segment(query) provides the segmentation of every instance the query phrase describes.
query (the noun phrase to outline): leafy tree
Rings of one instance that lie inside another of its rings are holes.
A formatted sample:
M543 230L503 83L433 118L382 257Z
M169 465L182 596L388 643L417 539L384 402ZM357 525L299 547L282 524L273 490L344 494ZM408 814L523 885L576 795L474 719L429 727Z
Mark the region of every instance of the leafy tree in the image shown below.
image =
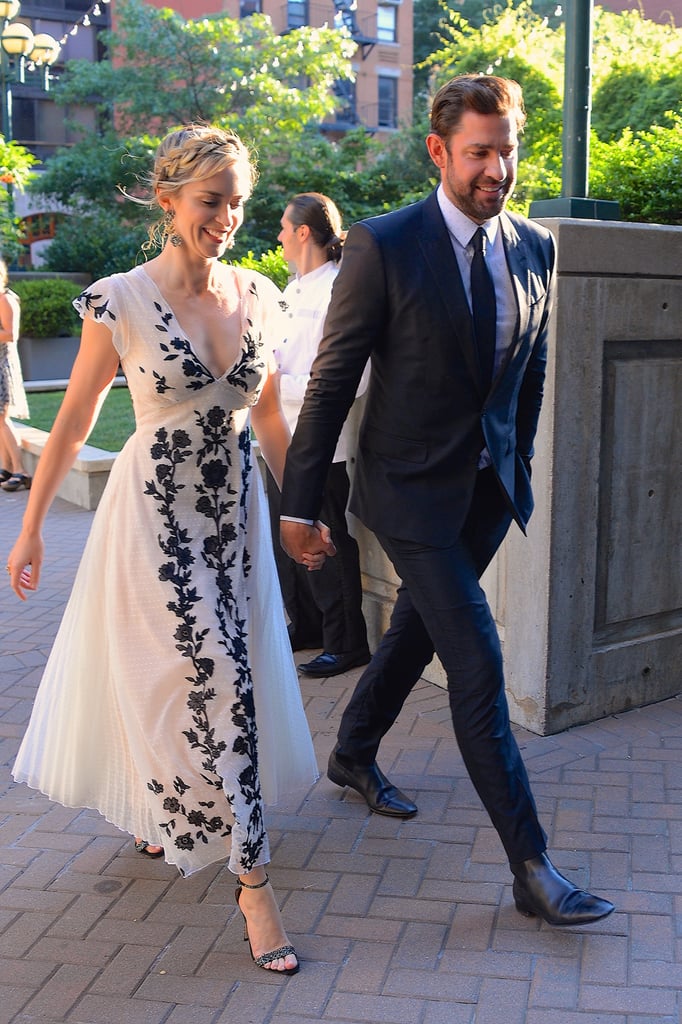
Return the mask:
M590 172L590 190L592 194L619 202L622 220L682 225L682 115L672 115L669 126L653 126L647 131L634 132L627 127L618 139L610 143L603 142L594 134L592 140L592 158Z
M200 121L236 129L247 144L260 150L262 168L285 165L290 153L302 145L307 124L318 124L334 110L333 82L352 77L350 58L356 47L344 30L304 27L278 37L268 17L258 15L236 20L219 15L188 22L170 9L159 10L138 0L121 0L117 7L116 29L106 35L111 60L98 63L70 61L54 95L63 104L97 101L101 116L111 112L111 100L115 98L115 128L82 137L80 144L54 155L34 190L67 209L71 215L59 229L48 258L50 267L100 273L103 268L127 269L137 257L149 212L124 199L120 187L135 194L148 177L159 137L178 124ZM278 232L269 222L260 237L244 230L240 250L271 248ZM97 218L108 218L106 230L97 232Z
M476 31L488 23L494 23L503 10L497 0L414 0L414 54L415 72L414 79L415 109L421 103L429 88L428 75L428 58L448 41L442 33L452 27L450 13L457 13L465 24ZM561 6L554 0L526 0L521 2L513 0L511 7L532 6L534 13L555 27L560 24Z
M113 273L124 271L145 260L141 247L147 236L145 226L129 224L124 220L99 214L74 212L57 229L56 236L47 249L43 265L44 269L61 272L65 271L87 273L95 280Z
M596 7L594 20L592 126L601 140L616 140L627 127L635 133L645 131L654 125L664 125L669 123L665 113L680 110L682 99L682 31L672 24L660 24L643 18L638 9L617 15Z
M13 193L14 188L25 189L36 173L31 168L38 162L36 157L22 146L12 141L6 143L4 136L0 135L0 244L2 257L8 265L14 261L20 252L20 226L14 210Z
M320 191L330 196L339 208L346 226L362 218L405 205L434 186L434 169L424 145L426 127L422 124L397 132L387 140L374 140L361 128L347 133L341 139L334 141L320 131L309 130L298 145L283 158L269 161L262 167L261 176L253 197L247 205L246 221L237 238L237 250L247 247L257 252L272 246L280 229L280 220L286 204L292 196L303 191Z
M655 67L640 64L627 67L615 67L603 81L594 98L591 123L599 138L609 141L617 139L625 129L643 131L656 124L663 125L668 119L667 112L680 109L682 97L682 69L678 61L676 66L672 66L666 71L659 65Z
M110 59L102 62L70 61L55 93L58 103L90 103L96 97L101 114L109 114L114 99L116 132L124 137L154 132L162 135L174 125L196 121L237 128L245 139L260 143L281 132L299 133L306 124L323 120L335 107L331 87L335 81L353 77L349 61L356 48L345 29L304 27L277 36L268 16L256 14L239 20L217 15L187 21L170 8L160 10L140 0L122 0L117 5L116 28L104 35Z
M595 98L603 82L616 67L645 66L654 68L659 67L662 74L666 74L669 68L680 65L682 53L682 29L676 28L673 22L662 24L643 17L639 10L624 11L618 14L596 5L593 17L592 75Z

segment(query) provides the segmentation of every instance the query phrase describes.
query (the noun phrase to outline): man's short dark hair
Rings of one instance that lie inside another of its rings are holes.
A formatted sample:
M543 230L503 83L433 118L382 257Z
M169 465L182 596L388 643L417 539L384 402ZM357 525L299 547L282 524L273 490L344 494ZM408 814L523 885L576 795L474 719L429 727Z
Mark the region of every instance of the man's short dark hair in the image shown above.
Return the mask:
M446 140L457 129L463 116L468 110L483 115L494 114L503 117L510 117L518 132L522 132L526 119L521 87L516 81L495 76L467 74L456 76L439 89L433 100L430 117L431 131Z

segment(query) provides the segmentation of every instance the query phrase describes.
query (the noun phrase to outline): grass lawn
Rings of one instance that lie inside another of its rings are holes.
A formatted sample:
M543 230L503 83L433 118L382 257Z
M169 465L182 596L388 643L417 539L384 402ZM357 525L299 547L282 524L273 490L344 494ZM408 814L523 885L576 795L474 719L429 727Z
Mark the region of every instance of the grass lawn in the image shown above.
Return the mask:
M110 390L100 412L98 420L88 439L88 443L96 447L115 452L119 451L127 439L134 431L134 419L129 391L127 387L115 387ZM34 392L27 395L30 414L29 425L49 432L64 395L63 390L49 392Z

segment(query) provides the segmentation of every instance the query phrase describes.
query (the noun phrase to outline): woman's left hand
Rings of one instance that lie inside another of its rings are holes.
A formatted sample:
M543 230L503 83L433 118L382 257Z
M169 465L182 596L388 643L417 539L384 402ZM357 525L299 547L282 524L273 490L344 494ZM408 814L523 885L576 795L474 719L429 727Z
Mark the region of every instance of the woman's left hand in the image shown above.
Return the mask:
M304 552L301 559L301 563L306 567L309 572L318 571L322 568L326 559L326 554L322 551L316 553Z
M313 552L303 552L301 559L301 564L305 565L309 571L318 571L323 567L326 557L336 555L336 550L331 537L331 532L328 526L318 519L313 526L317 531L321 541L324 545L326 549Z

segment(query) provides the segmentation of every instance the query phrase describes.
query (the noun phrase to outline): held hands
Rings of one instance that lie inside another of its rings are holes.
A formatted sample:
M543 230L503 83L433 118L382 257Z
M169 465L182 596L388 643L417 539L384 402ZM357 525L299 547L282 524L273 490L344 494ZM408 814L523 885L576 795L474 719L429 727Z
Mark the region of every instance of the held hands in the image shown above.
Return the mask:
M336 549L331 538L330 529L318 519L313 526L301 523L284 520L280 524L280 537L282 546L289 556L296 562L305 566L310 571L315 571L321 569L327 556L332 556L336 554Z
M26 537L21 533L8 557L6 567L9 579L10 585L16 594L22 601L26 600L26 591L37 591L40 574L40 569L43 557L43 542L40 535L30 538Z

